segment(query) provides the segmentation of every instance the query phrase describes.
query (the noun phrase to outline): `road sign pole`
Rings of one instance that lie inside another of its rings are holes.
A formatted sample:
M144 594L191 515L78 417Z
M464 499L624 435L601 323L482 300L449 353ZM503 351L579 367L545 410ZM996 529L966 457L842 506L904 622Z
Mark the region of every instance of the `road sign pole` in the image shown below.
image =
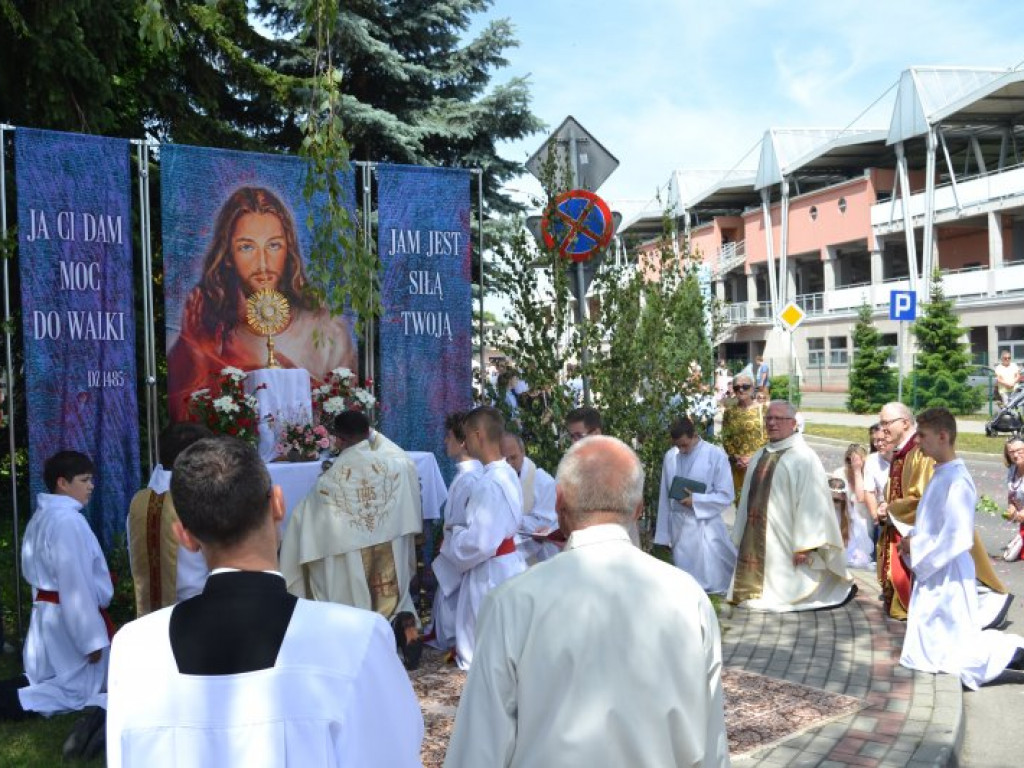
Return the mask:
M898 393L897 398L898 402L903 402L903 396L904 360L904 321L898 321L898 347L897 351L898 359Z
M577 323L580 329L587 317L586 290L586 283L584 266L583 262L576 262L576 276L578 288L577 303ZM571 178L571 189L578 189L580 175L579 166L578 143L575 128L570 125L568 133L569 149L569 158ZM590 405L590 395L589 378L586 372L589 361L589 352L584 338L581 342L581 363L583 371L581 375L583 390L584 405Z

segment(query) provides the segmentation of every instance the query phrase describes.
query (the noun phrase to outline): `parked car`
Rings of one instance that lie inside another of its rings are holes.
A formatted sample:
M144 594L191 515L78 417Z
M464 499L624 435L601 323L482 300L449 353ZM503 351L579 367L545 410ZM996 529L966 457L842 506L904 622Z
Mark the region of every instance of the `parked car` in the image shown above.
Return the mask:
M993 369L988 366L976 366L971 369L967 379L967 384L972 387L980 387L984 388L987 397L991 397L995 381L995 374Z

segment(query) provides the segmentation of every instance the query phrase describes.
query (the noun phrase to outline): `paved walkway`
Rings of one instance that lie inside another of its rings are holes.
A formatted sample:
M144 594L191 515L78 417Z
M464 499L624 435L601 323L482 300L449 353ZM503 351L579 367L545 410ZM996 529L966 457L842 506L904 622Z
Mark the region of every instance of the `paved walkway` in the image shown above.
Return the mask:
M912 672L898 665L905 624L885 618L873 571L854 571L860 590L854 601L841 609L787 614L768 614L737 610L722 620L724 664L745 670L858 698L866 703L858 713L810 729L732 761L737 768L781 768L785 766L832 768L884 766L918 768L955 765L963 733L963 706L961 686L957 677Z

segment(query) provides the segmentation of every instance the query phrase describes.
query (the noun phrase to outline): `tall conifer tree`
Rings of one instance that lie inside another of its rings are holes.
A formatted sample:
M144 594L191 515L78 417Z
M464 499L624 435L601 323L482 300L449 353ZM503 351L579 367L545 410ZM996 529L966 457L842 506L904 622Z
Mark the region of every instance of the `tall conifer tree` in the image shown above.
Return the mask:
M881 336L873 324L870 306L865 303L859 309L857 322L852 332L854 356L849 375L849 394L847 404L848 409L855 413L875 413L885 404L895 399L897 392L895 372L887 363L891 348L881 344Z

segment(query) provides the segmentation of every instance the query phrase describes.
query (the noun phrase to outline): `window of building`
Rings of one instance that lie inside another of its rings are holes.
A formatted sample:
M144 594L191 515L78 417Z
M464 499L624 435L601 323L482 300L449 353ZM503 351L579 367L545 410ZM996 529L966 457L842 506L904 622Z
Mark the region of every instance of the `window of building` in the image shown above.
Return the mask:
M897 334L881 334L880 339L880 345L884 347L889 347L889 355L887 359L887 363L894 366L898 364L897 354L898 336Z
M996 326L998 353L1000 354L1004 351L1009 351L1013 361L1018 362L1024 361L1024 326Z
M812 221L816 220L818 215L818 210L816 206L812 205L809 209L809 215Z
M825 339L820 337L818 338L807 338L808 352L808 368L820 368L824 367L825 349Z
M829 363L830 367L843 367L848 365L848 342L847 337L843 336L837 337L829 337L829 347L830 351L829 358Z
M838 207L841 214L845 214L847 207L847 202L845 197L841 197L838 201Z

